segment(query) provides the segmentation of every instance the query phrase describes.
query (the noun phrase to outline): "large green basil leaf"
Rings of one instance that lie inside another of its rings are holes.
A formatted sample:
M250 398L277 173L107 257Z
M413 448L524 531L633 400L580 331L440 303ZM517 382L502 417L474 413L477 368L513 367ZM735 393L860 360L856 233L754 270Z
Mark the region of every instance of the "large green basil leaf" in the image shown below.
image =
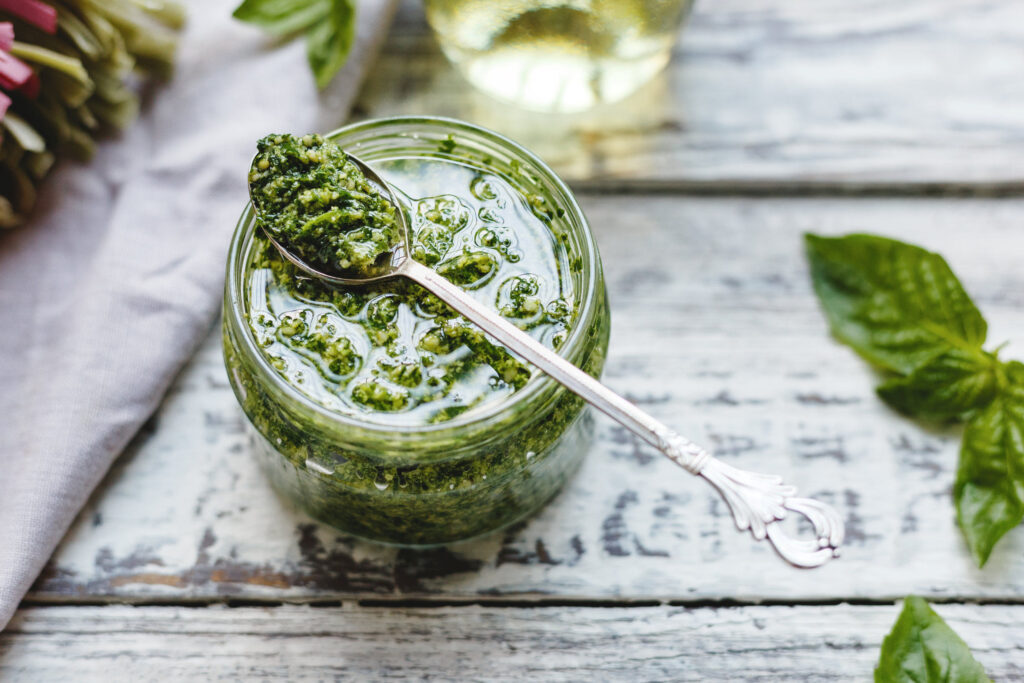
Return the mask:
M894 408L907 415L935 419L957 418L988 405L998 392L998 361L994 356L979 349L975 350L952 348L930 359L907 376L894 378L882 384L877 390L879 396Z
M969 421L964 435L954 492L959 524L972 553L980 566L984 565L997 541L1006 533L1024 520L1024 364L1015 361L1003 365L1002 391L987 408Z
M910 596L905 599L903 609L893 628L883 641L880 658L874 672L875 683L991 683L980 664L975 660L966 644L922 598Z
M813 283L835 336L852 347L868 360L882 367L907 375L930 359L952 347L977 348L985 341L987 328L984 319L942 257L919 247L883 237L861 234L832 238L808 234L805 238Z
M314 26L307 35L307 57L319 88L326 87L338 70L344 65L354 39L354 22L355 11L351 0L331 0L331 7L326 20Z
M331 7L331 0L245 0L232 12L235 18L258 26L275 34L285 35L304 30L316 22L324 19Z

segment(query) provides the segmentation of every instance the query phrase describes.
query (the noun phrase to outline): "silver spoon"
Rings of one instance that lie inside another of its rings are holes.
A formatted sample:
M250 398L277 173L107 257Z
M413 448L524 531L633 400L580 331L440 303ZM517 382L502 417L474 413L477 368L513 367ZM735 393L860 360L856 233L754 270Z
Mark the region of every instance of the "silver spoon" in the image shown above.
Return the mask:
M844 535L844 523L833 507L813 499L796 497L796 488L783 483L781 477L741 470L718 460L702 447L688 440L620 396L474 299L435 271L410 258L408 227L401 206L392 188L370 167L350 153L348 158L365 174L366 178L384 192L395 207L402 240L372 273L341 278L312 267L293 254L264 229L264 233L285 259L307 274L331 285L362 286L399 277L409 278L431 292L521 358L527 361L653 446L675 463L694 475L701 477L715 487L728 505L739 531L749 530L756 540L768 539L780 556L795 567L817 568L836 556ZM815 540L800 540L787 535L780 523L790 511L809 520L815 532ZM259 205L253 196L250 184L250 197L254 211L259 212Z

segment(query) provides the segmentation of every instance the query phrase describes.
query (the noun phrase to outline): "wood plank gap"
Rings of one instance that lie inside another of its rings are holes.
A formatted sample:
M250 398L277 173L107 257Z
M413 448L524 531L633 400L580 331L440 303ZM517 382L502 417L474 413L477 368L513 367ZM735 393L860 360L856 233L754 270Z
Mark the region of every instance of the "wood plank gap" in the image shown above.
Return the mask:
M492 608L557 608L568 607L613 609L669 606L670 601L662 600L634 600L551 598L527 599L513 599L491 598L461 600L448 598L435 600L428 599L399 599L395 600L379 599L358 600L358 606L368 608L425 608L474 606Z
M896 605L900 600L853 597L842 597L823 599L782 599L744 600L727 598L717 599L646 599L530 598L504 598L498 597L476 598L376 598L336 600L270 599L249 598L241 599L210 597L199 597L174 600L131 598L106 599L102 598L25 599L19 609L70 607L103 607L110 606L204 608L212 607L243 608L267 608L290 606L305 606L315 608L339 608L346 604L354 604L364 608L412 609L458 607L513 608L601 608L624 609L666 606L690 609L713 609L751 607L826 607L844 605L875 607ZM931 604L987 606L1024 606L1024 596L1012 598L968 598L951 596L947 597L928 597Z
M897 183L861 183L814 181L782 181L732 180L710 181L599 178L593 179L569 181L571 187L577 194L664 195L710 197L789 198L819 197L852 198L984 198L989 199L1018 198L1024 196L1024 182L1013 181L1001 182L919 182Z
M559 598L517 599L490 598L472 599L401 599L391 600L374 598L357 601L358 606L372 608L382 607L391 608L425 608L475 606L492 608L551 608L564 607L609 608L635 608L665 606L692 609L709 609L751 607L823 607L844 605L863 606L892 606L900 600L845 597L824 599L772 599L760 600L710 599L614 600ZM1014 606L1024 605L1024 595L1020 598L978 599L950 597L946 598L928 598L929 602L935 604L952 604Z

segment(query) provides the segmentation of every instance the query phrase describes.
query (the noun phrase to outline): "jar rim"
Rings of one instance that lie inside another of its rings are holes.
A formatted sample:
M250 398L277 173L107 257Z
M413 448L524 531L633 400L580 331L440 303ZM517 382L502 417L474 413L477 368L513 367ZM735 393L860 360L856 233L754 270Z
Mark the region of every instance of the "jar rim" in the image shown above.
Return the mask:
M260 349L252 330L245 320L242 291L247 250L255 231L252 203L247 203L235 227L228 252L226 280L226 311L248 356L253 359L267 382L305 410L311 411L330 424L359 430L369 436L395 436L448 435L453 431L487 427L494 419L521 407L535 404L546 405L567 390L541 371L537 371L524 386L508 396L436 424L412 425L392 425L366 420L332 410L311 398L280 376ZM430 116L398 116L363 120L338 128L323 136L331 139L387 125L405 126L416 125L441 126L475 134L486 143L494 144L529 164L550 185L577 235L583 265L579 300L580 308L576 323L555 353L570 360L582 351L589 326L598 308L601 266L598 249L586 217L567 184L539 157L507 137L481 126L448 117Z

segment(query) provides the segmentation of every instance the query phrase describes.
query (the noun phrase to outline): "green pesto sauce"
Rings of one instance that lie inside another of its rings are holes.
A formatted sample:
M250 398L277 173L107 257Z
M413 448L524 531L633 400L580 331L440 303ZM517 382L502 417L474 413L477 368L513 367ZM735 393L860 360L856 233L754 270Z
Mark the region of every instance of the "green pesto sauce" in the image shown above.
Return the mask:
M258 224L287 249L306 263L324 272L360 271L376 263L381 256L395 248L400 238L395 208L381 188L376 188L336 144L317 135L298 136L279 134L261 138L248 178L254 204L258 209Z
M304 276L278 254L269 241L257 239L248 272L248 321L267 359L288 382L328 409L374 422L399 425L421 425L446 421L466 411L511 395L531 378L531 370L424 289L404 278L360 288L332 288ZM442 159L410 158L379 162L374 168L402 195L411 236L411 257L430 266L548 346L556 348L565 340L574 319L576 306L570 273L575 264L548 224L561 213L540 196L522 194L501 177L485 169ZM258 179L269 195L290 196L292 186L302 186L298 196L312 195L310 214L321 210L319 196L334 196L327 183L338 174L320 176L321 163L316 173L296 172L287 183L265 176ZM362 255L319 222L315 230L297 228L302 240L320 234L330 245L312 242L316 254ZM268 148L271 156L280 153L291 159L304 153L292 138L288 145L276 142ZM283 226L303 225L307 212L281 209ZM305 148L322 152L329 147L318 142ZM386 225L375 223L370 232L384 234ZM346 169L344 180L359 184ZM286 162L271 161L268 168L278 168ZM318 187L307 184L315 178L325 183ZM340 233L343 238L363 228Z

